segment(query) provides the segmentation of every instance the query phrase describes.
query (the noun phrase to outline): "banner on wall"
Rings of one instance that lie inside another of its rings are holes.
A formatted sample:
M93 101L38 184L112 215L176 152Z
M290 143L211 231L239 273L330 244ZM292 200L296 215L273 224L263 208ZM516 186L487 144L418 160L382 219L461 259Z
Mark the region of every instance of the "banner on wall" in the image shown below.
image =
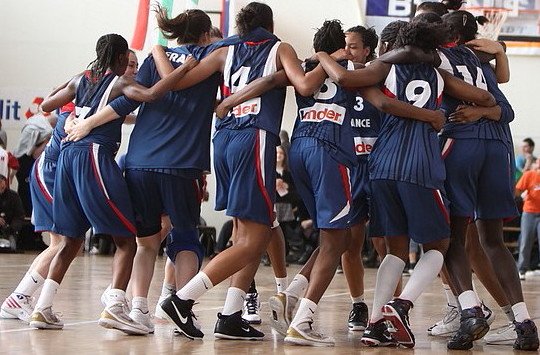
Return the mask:
M52 89L35 89L13 88L0 88L0 116L2 127L8 128L11 127L22 127L28 117L30 117L37 112L39 104L42 102L42 98L46 96Z

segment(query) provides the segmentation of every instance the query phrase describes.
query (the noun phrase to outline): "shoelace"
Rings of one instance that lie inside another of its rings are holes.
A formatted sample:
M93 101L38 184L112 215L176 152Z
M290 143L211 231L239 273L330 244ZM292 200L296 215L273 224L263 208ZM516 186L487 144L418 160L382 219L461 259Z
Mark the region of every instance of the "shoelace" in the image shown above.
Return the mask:
M246 306L248 313L248 314L253 315L251 314L256 314L258 310L258 305L257 298L259 297L252 295L251 295L246 298Z
M449 306L452 307L444 316L443 319L443 324L447 324L451 322L459 316L459 311L458 313L457 307Z

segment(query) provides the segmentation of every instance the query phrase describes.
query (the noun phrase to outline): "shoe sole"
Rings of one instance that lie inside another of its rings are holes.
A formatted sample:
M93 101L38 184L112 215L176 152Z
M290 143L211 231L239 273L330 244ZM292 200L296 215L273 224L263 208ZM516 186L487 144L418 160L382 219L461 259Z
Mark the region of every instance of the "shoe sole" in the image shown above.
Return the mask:
M17 314L11 313L10 311L3 308L0 311L0 318L5 319L19 319L18 315L19 311L16 311Z
M432 329L432 330L430 335L435 336L442 337L446 337L451 336L456 333L459 328L455 330L451 331L447 331L443 332L440 333L436 331L437 328Z
M191 340L201 340L204 338L202 337L196 337L188 334L178 326L174 320L164 311L165 319L172 323L175 327L175 329L180 336L180 334Z
M262 322L262 320L261 319L257 320L249 320L245 318L242 318L250 324L260 325Z
M486 344L489 345L506 345L510 346L514 345L516 339L511 339L513 340L505 340L487 341L486 339Z
M368 338L361 338L360 342L361 341L364 345L371 347L397 347L398 345L397 343L393 342L382 342L376 339Z
M364 331L366 328L366 326L360 325L348 325L348 329L351 331Z
M286 337L289 326L286 320L286 305L284 306L282 302L276 297L274 296L269 299L268 303L271 310L271 327L275 330L281 335Z
M480 339L486 335L489 331L489 327L486 322L486 325L484 326L481 324L476 325L471 332L472 338L469 342L465 343L458 344L452 345L451 341L447 343L447 349L454 350L469 350L474 346L473 342Z
M167 319L166 314L163 310L159 304L155 306L156 307L154 315L157 318L165 320Z
M232 340L238 340L257 341L262 341L264 337L264 334L263 337L245 337L229 335L221 333L214 333L214 336L219 339Z
M98 324L103 327L109 329L113 329L121 331L129 335L145 335L149 334L149 330L142 330L131 326L116 320L108 318L99 318Z
M289 344L305 346L326 347L334 347L336 343L328 343L318 342L306 339L287 337L285 337L284 342Z
M399 344L411 349L415 344L415 340L413 335L411 331L407 325L403 322L398 312L390 305L385 305L382 312L385 319L386 320L392 323L392 325L396 331L395 331L392 336Z
M31 327L39 329L44 329L59 330L63 329L63 325L53 325L45 322L37 321L31 321L29 324Z

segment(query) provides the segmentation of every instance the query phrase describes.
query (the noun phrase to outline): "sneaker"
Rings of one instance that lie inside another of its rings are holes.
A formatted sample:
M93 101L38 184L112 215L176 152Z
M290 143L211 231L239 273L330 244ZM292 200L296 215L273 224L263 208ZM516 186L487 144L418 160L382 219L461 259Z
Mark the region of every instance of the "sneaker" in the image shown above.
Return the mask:
M287 336L289 326L292 320L292 314L298 300L298 299L289 295L285 293L279 293L270 298L268 302L269 306L271 310L271 327L274 329L280 334L284 336Z
M517 350L536 351L539 347L539 341L537 329L535 323L531 320L526 320L523 322L514 322L515 330L517 334L517 338L513 346L514 349Z
M369 323L360 341L364 344L371 347L380 346L387 346L394 347L398 345L397 341L393 338L388 329L385 319L382 319L374 323Z
M482 301L481 306L482 310L487 323L490 327L492 323L493 323L495 319L495 314L490 310L492 309L488 308Z
M162 301L161 306L168 320L175 324L180 332L190 339L202 339L204 335L200 329L195 325L194 321L196 318L192 311L194 300L182 300L175 294L174 294Z
M459 329L460 323L460 313L457 306L447 304L446 313L443 317L443 319L428 329L428 334L434 336L448 336L454 334Z
M135 321L128 315L127 310L123 302L117 302L108 306L101 312L101 316L98 323L104 328L111 329L116 329L129 335L144 335L149 333L149 329L144 325Z
M215 338L238 340L263 340L264 334L250 325L248 321L242 318L242 310L227 316L218 313L218 319L215 326L214 332Z
M5 299L1 306L0 317L10 319L19 319L25 322L29 322L32 314L34 310L32 303L32 297L16 293L12 293L9 297Z
M307 324L302 323L301 325L305 325L305 327L297 326L290 326L287 331L287 335L284 340L286 343L298 345L311 346L323 346L330 347L335 345L335 339L333 338L317 332L312 328L312 321L306 322Z
M519 279L521 280L525 280L526 278L526 272L524 271L519 271Z
M473 341L480 339L489 331L489 325L488 325L481 307L477 306L472 308L461 310L460 326L458 330L447 343L447 348L455 350L470 350L473 346Z
M368 323L368 309L367 305L363 302L353 303L353 307L349 315L348 326L349 330L354 331L358 331L365 330Z
M145 314L141 309L137 308L135 308L130 311L129 316L132 320L144 326L150 334L154 333L155 327L153 322L152 321L152 317L148 311Z
M32 313L31 318L29 323L31 327L42 329L63 329L64 324L59 317L61 315L58 313L53 313L52 306L46 308L42 310L36 310Z
M165 301L165 299L169 296L159 296L159 297L158 301L156 305L156 309L154 312L154 317L161 319L167 319L167 317L165 314L165 310L164 312L162 307L161 309L161 302Z
M493 345L513 345L517 338L517 334L516 332L514 323L509 323L509 324L495 331L489 333L484 337L485 343Z
M261 324L261 319L259 315L260 306L260 302L258 297L258 293L247 293L244 303L244 311L242 317L244 319L250 324Z
M107 300L108 296L107 294L111 289L111 285L109 284L105 291L102 294L100 298L101 303L104 308L106 308L108 303ZM130 302L128 302L127 298L125 298L121 301L125 304L124 305L128 311L131 311L131 307Z
M338 274L342 274L344 273L343 268L341 263L339 264L338 265L336 269L336 272L334 273Z
M408 313L413 306L412 302L397 298L383 306L383 315L386 320L390 322L395 331L393 334L394 339L400 344L408 348L414 347L415 343L415 338L410 328L409 318Z

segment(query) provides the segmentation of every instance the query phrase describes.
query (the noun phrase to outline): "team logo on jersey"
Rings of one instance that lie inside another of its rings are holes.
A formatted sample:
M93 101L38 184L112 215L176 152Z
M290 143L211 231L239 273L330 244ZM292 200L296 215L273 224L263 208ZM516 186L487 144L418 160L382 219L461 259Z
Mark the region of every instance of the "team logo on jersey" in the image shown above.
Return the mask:
M370 154L377 139L377 137L354 137L355 149L356 156L357 155L366 155Z
M346 108L335 104L315 103L312 107L304 108L299 110L300 116L301 121L306 122L316 122L329 121L341 125L343 124L344 119L346 111Z
M255 115L259 113L260 111L261 101L260 96L256 98L252 99L245 102L239 105L235 106L232 110L233 115L237 118L240 118L249 115Z

